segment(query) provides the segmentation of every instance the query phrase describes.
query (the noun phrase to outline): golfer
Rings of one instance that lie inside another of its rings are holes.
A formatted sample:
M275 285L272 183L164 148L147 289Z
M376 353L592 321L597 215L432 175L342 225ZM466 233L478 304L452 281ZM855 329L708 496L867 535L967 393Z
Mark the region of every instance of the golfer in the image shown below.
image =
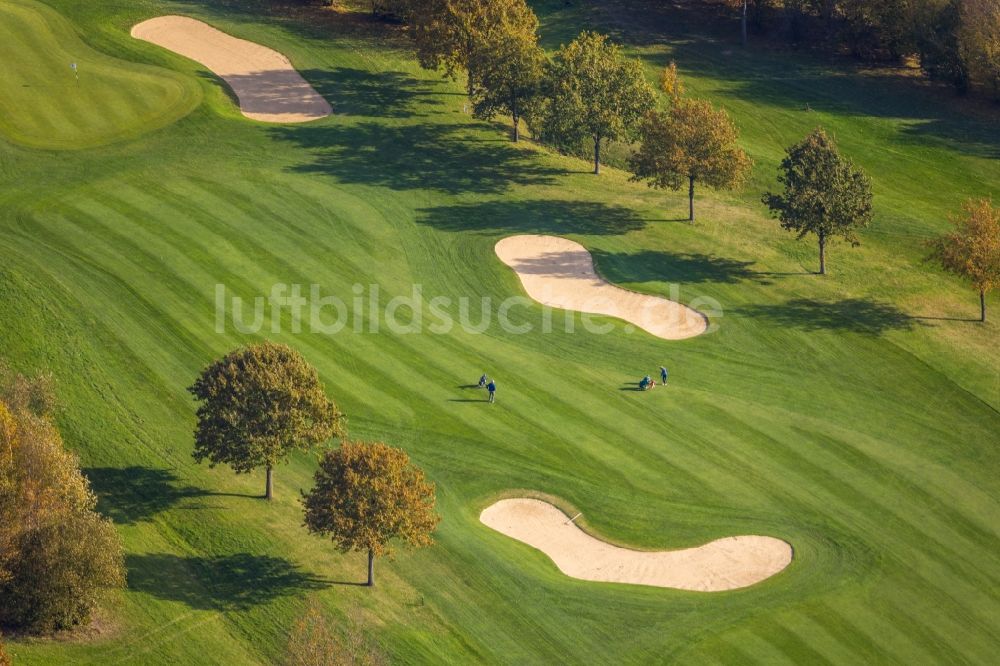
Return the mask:
M496 384L494 380L491 380L487 386L487 391L488 389L489 394L488 403L495 403L495 398Z
M668 376L668 372L666 368L662 366L660 368L661 380L661 384L664 385L667 383Z

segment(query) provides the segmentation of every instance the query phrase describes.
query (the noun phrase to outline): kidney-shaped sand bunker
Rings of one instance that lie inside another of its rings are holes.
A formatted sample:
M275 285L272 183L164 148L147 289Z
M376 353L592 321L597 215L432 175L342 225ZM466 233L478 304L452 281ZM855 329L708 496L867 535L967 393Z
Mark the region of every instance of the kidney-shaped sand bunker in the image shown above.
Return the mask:
M580 244L565 238L543 235L519 235L503 239L494 246L497 256L517 273L528 295L544 305L557 308L620 318L660 338L671 340L690 338L705 332L709 323L705 315L684 305L664 298L631 291L610 284L596 273L590 252Z
M574 578L591 581L626 583L705 592L731 590L750 586L778 573L790 564L793 554L791 545L778 538L751 535L722 538L694 548L663 551L637 551L612 545L585 533L561 511L553 505L537 499L517 498L497 501L480 514L480 521L495 530L544 552L563 573Z
M282 123L295 123L311 121L330 115L332 110L329 104L298 72L284 55L262 45L236 38L198 20L181 16L162 16L145 21L134 26L130 32L133 37L152 43L199 62L224 80L237 95L243 115L259 121Z

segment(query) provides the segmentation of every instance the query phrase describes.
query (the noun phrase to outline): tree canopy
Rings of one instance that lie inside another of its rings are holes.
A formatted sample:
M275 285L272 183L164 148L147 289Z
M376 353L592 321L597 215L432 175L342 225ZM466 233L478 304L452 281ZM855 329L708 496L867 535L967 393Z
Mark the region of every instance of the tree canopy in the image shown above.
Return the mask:
M36 399L50 392L46 381L0 375L0 600L0 624L35 633L48 633L86 623L106 591L125 586L125 567L121 541L111 521L96 514L97 499L79 468L77 457L67 450L47 411L36 411L42 404Z
M848 159L840 155L834 142L822 128L817 128L801 142L789 148L780 166L779 182L785 186L782 194L768 192L763 197L763 201L780 221L782 228L797 233L800 239L811 233L817 235L819 247L820 274L826 274L825 252L828 239L840 237L856 246L859 242L857 230L868 225L872 217L872 196L871 181L865 173Z
M485 41L475 50L470 68L470 87L475 117L488 120L501 113L511 118L513 126L513 141L519 141L519 127L521 119L531 116L537 103L544 71L545 55L537 43L537 34L523 32L502 32Z
M423 472L414 466L404 451L379 442L370 443L344 441L339 448L325 452L315 476L314 487L304 495L305 525L310 532L330 537L342 552L368 552L368 585L374 585L374 559L391 553L390 542L398 538L414 548L432 544L431 535L440 520L435 511L435 486L426 480Z
M470 73L469 89L471 93L475 64L474 55L484 44L494 42L502 35L534 35L538 25L538 19L524 0L422 0L418 2L411 0L406 14L409 24L409 33L415 44L419 61L426 69L443 69L448 76L455 77L461 69Z
M663 86L671 95L674 101L667 112L652 111L647 114L640 128L641 146L631 157L629 163L634 175L632 180L646 180L650 186L678 190L687 183L689 198L689 220L694 221L694 196L696 183L702 183L717 189L734 189L742 185L749 175L752 165L751 158L737 145L738 131L725 110L715 110L708 101L686 99L682 95L683 87L676 74L675 65L665 69L661 81Z
M964 215L952 219L953 231L931 242L932 252L931 257L939 262L943 269L968 280L980 294L981 321L986 322L986 294L1000 286L1000 209L995 209L989 199L968 200L963 207Z
M294 450L309 448L344 433L345 424L343 416L326 394L317 372L300 354L286 345L264 342L237 349L206 368L189 390L202 404L198 408L193 457L199 462L208 459L211 466L226 463L237 473L246 473L263 466L267 473L265 497L273 497L272 470Z
M644 77L641 63L637 60L626 58L619 46L610 42L606 36L591 32L584 32L568 45L562 47L549 65L545 80L545 103L540 115L540 135L545 140L562 147L574 147L588 138L593 143L594 173L600 173L600 149L603 141L632 138L643 116L654 107L656 99L654 91Z

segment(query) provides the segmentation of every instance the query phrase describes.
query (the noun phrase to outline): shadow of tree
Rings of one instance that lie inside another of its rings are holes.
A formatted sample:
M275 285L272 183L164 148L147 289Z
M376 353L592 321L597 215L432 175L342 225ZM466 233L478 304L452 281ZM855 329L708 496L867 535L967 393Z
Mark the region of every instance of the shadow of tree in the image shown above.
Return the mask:
M169 554L127 555L128 588L164 600L181 602L194 609L223 611L244 610L280 597L328 587L330 582L304 572L288 560L281 558L240 553L232 555L213 557L185 557Z
M196 487L179 485L177 476L168 470L138 466L122 468L101 467L82 469L83 473L89 480L98 500L98 511L119 524L130 524L151 519L155 515L188 498L207 496L213 494Z
M331 70L310 69L300 72L332 106L335 114L390 118L412 117L417 106L437 106L442 103L432 97L435 93L433 82L419 80L403 72L397 71L372 72L349 67L338 67Z
M812 110L828 115L882 118L896 123L895 135L881 140L924 145L930 140L954 151L985 158L1000 157L1000 132L996 132L996 112L957 102L951 89L925 82L906 67L873 69L851 58L824 52L830 44L804 37L793 58L789 56L789 45L754 36L748 49L740 47L739 11L724 3L698 2L664 2L660 0L607 0L595 8L559 0L543 0L532 5L542 21L543 45L551 50L573 38L581 21L621 43L647 48L645 58L658 69L675 60L692 78L712 80L722 105L726 97L754 104L757 113L766 113L766 108ZM806 122L802 134L823 119L819 116ZM781 12L780 3L773 3L773 12Z
M590 202L563 200L537 200L515 201L498 200L471 204L461 204L422 209L418 211L417 222L445 231L476 231L488 234L534 233L558 235L572 233L592 235L606 235L623 234L645 228L645 221L629 209L621 206Z
M890 330L910 330L921 323L892 305L868 299L846 299L838 301L822 301L811 299L796 299L780 304L757 305L736 309L734 313L745 316L764 319L782 325L808 331L828 330L845 331L878 335Z
M645 251L637 253L615 253L594 251L594 260L602 275L613 282L643 282L654 281L692 283L714 283L731 284L746 280L755 280L768 285L772 273L763 273L750 270L754 263L699 253L680 253L665 251Z
M292 171L330 175L341 182L384 186L399 190L420 189L434 190L449 194L474 193L501 193L513 185L535 185L552 183L562 171L539 165L533 153L496 142L487 142L461 137L461 128L443 125L423 124L393 126L367 121L347 126L316 126L276 127L269 131L275 138L293 143L309 152L313 158L311 162L292 167Z

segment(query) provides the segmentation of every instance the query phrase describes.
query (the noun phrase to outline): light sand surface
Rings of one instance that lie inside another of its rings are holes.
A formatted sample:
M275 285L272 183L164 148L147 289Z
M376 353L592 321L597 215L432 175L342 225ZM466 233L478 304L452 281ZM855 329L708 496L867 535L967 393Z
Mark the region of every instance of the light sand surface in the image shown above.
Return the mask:
M498 501L484 510L480 516L481 522L495 530L534 547L549 556L561 571L571 577L592 581L627 583L705 592L739 589L761 581L783 570L792 560L792 548L786 541L766 536L738 536L719 539L698 547L671 551L637 551L608 544L585 533L555 506L537 499L517 498Z
M597 275L590 252L578 243L561 237L542 235L517 235L500 240L495 247L496 254L503 262L515 270L529 296L546 306L620 318L656 336L670 340L689 338L706 332L708 323L704 315L693 309L668 299L638 293L612 285Z
M195 19L179 16L162 16L145 21L134 26L130 32L133 37L156 44L200 63L225 80L237 95L242 113L249 118L265 122L288 123L306 122L330 115L332 110L328 102L301 76L284 55L259 44L233 37Z

